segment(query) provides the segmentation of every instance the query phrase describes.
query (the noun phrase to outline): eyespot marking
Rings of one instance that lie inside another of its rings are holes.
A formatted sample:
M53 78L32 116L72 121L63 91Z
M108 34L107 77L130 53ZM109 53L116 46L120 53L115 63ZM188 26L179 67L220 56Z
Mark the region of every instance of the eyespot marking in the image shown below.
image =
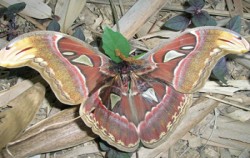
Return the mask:
M118 102L122 99L121 98L120 96L113 93L110 94L111 108L113 109L117 103Z
M164 63L174 59L185 55L185 54L178 52L174 50L171 50L169 51L165 54L163 62L164 62Z
M85 55L82 55L77 58L71 61L73 62L82 64L87 65L91 67L95 66L94 65L90 58L89 57Z
M144 92L143 91L142 96L145 98L147 98L156 102L158 102L158 100L156 96L155 92L153 88L149 88Z
M63 52L62 54L66 56L70 56L76 54L73 52Z
M193 50L194 48L194 46L190 45L189 46L185 46L181 47L181 50Z

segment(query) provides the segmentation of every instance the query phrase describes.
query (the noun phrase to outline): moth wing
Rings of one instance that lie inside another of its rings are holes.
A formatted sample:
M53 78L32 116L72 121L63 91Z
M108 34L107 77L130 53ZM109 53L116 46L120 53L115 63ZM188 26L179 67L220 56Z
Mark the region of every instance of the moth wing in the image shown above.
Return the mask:
M38 71L41 75L50 85L55 94L61 102L68 104L79 104L85 101L89 94L100 82L100 80L106 79L105 68L108 67L108 58L87 44L75 38L58 32L42 31L33 32L22 35L13 40L0 50L0 66L10 68L14 68L28 66Z
M248 52L250 47L248 42L242 37L238 34L232 31L218 27L200 27L198 28L192 29L183 33L178 37L168 43L165 43L145 55L142 59L148 61L148 65L153 65L153 69L151 73L149 73L149 77L158 79L165 82L174 87L177 91L185 93L192 93L197 91L204 85L216 63L217 63L219 59L228 54L242 54Z

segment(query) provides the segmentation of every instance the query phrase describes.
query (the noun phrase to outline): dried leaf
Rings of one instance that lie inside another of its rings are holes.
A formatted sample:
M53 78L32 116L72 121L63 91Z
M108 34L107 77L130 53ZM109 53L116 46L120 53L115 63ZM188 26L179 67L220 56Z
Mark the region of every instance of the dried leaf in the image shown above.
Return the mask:
M239 158L249 158L250 156L250 150L248 149L244 149L244 150L239 156Z
M26 3L26 7L25 8L21 13L28 16L39 19L43 19L50 18L52 14L52 11L50 7L41 0L32 1L30 0L0 0L0 4L6 7L17 3L24 2Z
M37 84L32 87L14 99L8 103L8 107L12 107L0 113L0 141L1 139L0 145L0 149L2 149L5 145L11 141L27 127L32 120L38 110L39 107L43 99L44 99L45 91L44 87L40 84Z
M219 158L219 153L211 147L207 147L209 148L205 148L204 151L204 157L213 158Z
M190 147L195 148L203 146L202 145L202 141L200 137L193 137L188 140L189 144Z
M214 118L215 116L211 114L209 114L204 120L195 127L195 130L190 131L192 135L193 134L205 139L209 139L211 142L219 144L222 146L226 146L230 148L240 149L242 150L243 149L250 148L250 136L249 138L250 132L250 126L249 122L244 122L236 121L226 116L219 115L218 117Z
M82 10L84 7L86 3L86 0L72 0L68 1L62 0L58 0L55 9L55 15L59 16L60 18L60 20L58 21L61 27L61 31L66 33L68 28L70 27L79 15Z
M239 15L242 16L243 16L243 7L242 0L226 0L228 8L229 8L229 11L232 17L235 16Z
M215 7L215 10L220 10L224 11L226 7L226 3L225 0L219 0L221 1L217 1L217 3Z
M227 149L221 148L219 149L221 157L222 158L232 157L230 153Z
M0 48L4 47L7 43L7 41L1 38L0 39Z
M238 120L242 122L248 121L250 118L250 111L247 111L239 109L237 110L234 111L234 112L227 114L227 116L235 120Z
M74 119L78 116L78 107L74 107L76 108L72 108L64 110L51 117L44 120L36 124L26 131L15 140L8 148L14 156L18 155L18 157L26 157L38 154L43 153L60 150L63 149L78 145L85 142L92 140L97 136L92 133L91 129L86 126L80 118L72 121ZM7 157L7 152L5 149L1 154Z
M250 90L250 84L248 80L228 80L227 84L228 86L229 87L222 86L216 82L214 81L207 81L203 88L200 90L199 91L199 92L214 93L228 95L232 96L236 92L242 90Z
M25 81L20 82L15 85L11 87L6 91L1 91L0 94L0 98L1 102L0 107L7 105L8 101L9 102L25 91L31 87L33 86L33 85L32 81L28 80L23 80Z

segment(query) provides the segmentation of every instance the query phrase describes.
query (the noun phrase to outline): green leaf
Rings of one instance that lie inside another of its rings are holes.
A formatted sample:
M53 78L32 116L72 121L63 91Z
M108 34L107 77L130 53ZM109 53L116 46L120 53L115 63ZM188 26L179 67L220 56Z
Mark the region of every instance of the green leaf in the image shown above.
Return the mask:
M60 30L60 25L54 18L49 24L46 29L51 31L55 31L59 32Z
M188 3L192 6L196 8L196 10L202 9L204 7L205 3L205 1L203 0L189 0Z
M226 26L226 28L227 28L236 32L240 33L241 29L241 18L238 14L238 16L234 16L233 19L232 17Z
M5 13L6 17L5 15L6 19L7 20L13 19L16 15L15 13L14 13L6 11Z
M227 84L226 75L228 75L228 71L226 63L226 60L224 56L223 58L221 58L215 66L213 70L212 71L213 75L219 80L224 83Z
M15 13L17 13L21 11L26 7L26 3L24 2L20 2L22 3L17 3L9 6L8 8L8 12Z
M102 38L103 45L102 47L107 55L111 58L114 62L119 63L123 60L120 59L120 57L116 56L115 51L117 49L121 51L125 57L128 57L129 55L130 49L131 51L130 45L126 38L120 33L119 32L115 32L111 29L105 26L104 31Z
M101 150L104 151L109 151L110 150L110 146L109 148L108 144L105 143L107 142L100 141L99 144Z
M0 17L2 17L7 10L7 8L0 8Z
M27 3L22 2L21 3L17 3L9 6L5 12L4 14L6 15L7 19L7 20L12 19L14 18L16 14L25 8L26 4Z
M205 11L201 11L200 13L194 15L192 19L191 19L193 23L196 27L203 26L215 26L217 24L215 20Z
M191 6L185 9L186 14L187 13L189 13L193 15L200 11L200 9L198 9L194 6Z
M206 25L207 26L216 26L217 24L216 20L210 16L208 17L208 21Z
M129 158L131 157L133 153L129 153L125 152L119 150L114 147L111 146L102 140L101 141L100 139L99 144L101 150L106 152L106 157L109 158Z
M85 37L83 32L78 26L75 30L75 31L72 36L73 36L83 41L85 41Z
M107 157L110 158L131 158L132 154L133 153L128 153L117 150L115 148L111 148L107 153Z
M180 15L176 16L168 20L164 25L165 27L175 30L183 30L187 28L190 23L190 19L187 17L183 15Z

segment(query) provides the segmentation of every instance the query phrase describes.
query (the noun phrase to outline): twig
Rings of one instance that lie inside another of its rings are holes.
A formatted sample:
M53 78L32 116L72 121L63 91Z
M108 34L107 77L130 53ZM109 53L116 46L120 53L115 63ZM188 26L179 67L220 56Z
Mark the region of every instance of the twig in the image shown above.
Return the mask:
M110 2L111 8L114 18L114 20L116 25L116 29L119 33L120 31L120 26L118 22L118 16L116 8L114 3L113 0L109 0Z
M119 0L119 5L121 9L121 15L124 15L125 11L122 0Z
M208 95L203 95L206 97L220 102L231 105L235 107L240 108L245 110L250 111L250 108L245 107L240 105L228 102L215 97Z
M214 132L217 127L217 121L218 117L220 114L217 108L215 108L214 112L215 110L215 117L214 115L215 119L213 119L214 124L213 127L213 128L208 138L204 144L201 150L204 150L206 146L207 146L209 141L210 141L212 136L213 136Z

